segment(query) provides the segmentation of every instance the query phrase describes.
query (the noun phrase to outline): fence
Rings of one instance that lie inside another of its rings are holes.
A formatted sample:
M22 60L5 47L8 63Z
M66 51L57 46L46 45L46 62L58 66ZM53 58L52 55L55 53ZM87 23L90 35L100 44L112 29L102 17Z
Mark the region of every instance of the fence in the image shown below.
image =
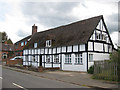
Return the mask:
M115 63L107 61L94 61L94 78L108 80L117 81L118 79L117 69L118 67L117 63Z

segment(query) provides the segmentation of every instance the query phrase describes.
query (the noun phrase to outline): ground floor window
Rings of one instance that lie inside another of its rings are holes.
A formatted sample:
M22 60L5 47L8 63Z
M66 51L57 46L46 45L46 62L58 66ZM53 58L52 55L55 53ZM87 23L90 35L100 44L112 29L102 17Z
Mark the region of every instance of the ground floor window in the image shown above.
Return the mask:
M75 64L83 64L83 61L82 54L75 54Z
M89 62L93 62L93 54L89 54Z
M50 63L50 55L47 55L46 58L46 63Z
M71 60L71 54L66 54L65 57L65 63L71 64L72 63Z
M59 55L54 55L54 63L59 63Z
M35 62L35 56L32 56L32 61Z

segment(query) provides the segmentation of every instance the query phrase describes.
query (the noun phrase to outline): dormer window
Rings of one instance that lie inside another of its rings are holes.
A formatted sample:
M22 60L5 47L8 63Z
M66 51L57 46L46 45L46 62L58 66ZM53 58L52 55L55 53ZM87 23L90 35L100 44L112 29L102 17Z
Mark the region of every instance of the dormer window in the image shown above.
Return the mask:
M37 48L37 43L34 43L34 48Z
M52 41L51 40L47 40L46 43L46 47L51 47L52 43Z

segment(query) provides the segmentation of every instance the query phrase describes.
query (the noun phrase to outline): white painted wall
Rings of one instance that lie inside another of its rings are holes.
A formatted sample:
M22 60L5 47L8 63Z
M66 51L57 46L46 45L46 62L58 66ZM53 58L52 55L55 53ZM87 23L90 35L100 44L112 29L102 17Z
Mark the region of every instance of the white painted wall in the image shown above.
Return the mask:
M93 42L88 42L88 49L89 51L93 51Z
M95 41L94 46L94 50L97 51L103 51L103 43L96 43Z
M81 51L85 51L85 44L81 44L83 45L79 45L80 52Z
M73 52L78 52L78 45L74 45L73 48Z
M66 52L66 47L62 47L62 52Z
M72 52L72 46L68 46L67 48L67 52Z
M61 53L61 48L59 46L57 49L57 53Z
M90 62L89 59L89 54L93 54L93 61L98 61L105 60L109 60L109 58L110 58L108 53L98 53L88 52L88 68L94 64L94 62Z
M73 71L81 71L86 72L87 71L86 60L86 53L81 54L83 55L83 65L75 65L75 54L72 54L71 56L72 60L72 64L65 64L65 56L66 55L62 54L62 70Z

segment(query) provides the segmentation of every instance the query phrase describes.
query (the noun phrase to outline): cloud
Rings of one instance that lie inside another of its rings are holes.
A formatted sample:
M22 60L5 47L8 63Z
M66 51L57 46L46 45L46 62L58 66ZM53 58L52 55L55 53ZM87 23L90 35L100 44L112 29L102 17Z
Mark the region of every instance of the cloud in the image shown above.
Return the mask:
M22 37L26 37L29 33L22 30L18 30L16 33L17 36Z
M66 2L62 0L59 0L59 2L57 2L53 0L53 2L43 2L38 0L32 1L34 0L31 0L32 2L25 0L26 1L16 0L17 1L9 0L1 0L0 3L0 26L2 31L6 31L8 35L12 40L14 42L15 42L23 38L27 35L31 35L32 29L32 25L35 24L38 26L38 31L41 31L55 27L67 24L73 22L78 21L95 16L102 15L104 15L105 22L110 32L111 37L114 42L116 42L116 39L114 39L114 35L116 35L117 27L118 23L117 25L118 20L117 19L118 9L117 4L118 0L111 0L107 1L103 0L99 1L95 0L79 0L74 2L74 0L68 1ZM26 33L23 33L24 32Z
M24 15L30 18L31 18L30 21L27 22L36 22L48 27L52 27L59 26L59 25L69 23L74 21L75 19L75 17L72 17L71 12L72 8L77 6L79 4L76 2L71 2L73 3L67 2L58 2L60 3L56 2L40 2L36 3L32 2L33 3L27 2L28 3L23 3L21 7L22 7L22 12L23 10ZM36 19L33 18L35 17Z

